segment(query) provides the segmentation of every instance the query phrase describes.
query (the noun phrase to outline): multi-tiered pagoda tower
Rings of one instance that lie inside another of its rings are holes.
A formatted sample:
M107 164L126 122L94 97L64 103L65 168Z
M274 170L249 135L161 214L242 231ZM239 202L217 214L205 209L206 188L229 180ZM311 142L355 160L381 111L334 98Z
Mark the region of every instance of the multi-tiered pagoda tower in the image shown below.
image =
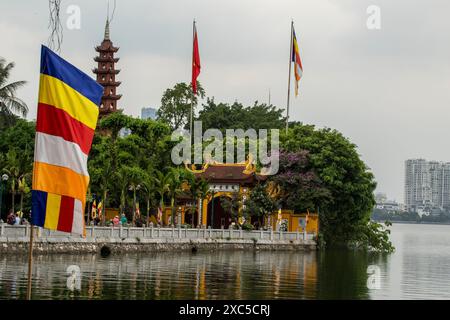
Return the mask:
M109 20L107 18L105 29L104 39L101 44L94 49L100 54L93 59L99 64L93 71L96 75L98 83L104 87L104 93L101 101L100 110L100 117L104 116L117 111L117 102L122 97L115 92L121 82L116 81L116 76L121 70L115 69L115 65L119 60L119 58L113 56L119 49L118 47L114 47L112 42L110 39Z

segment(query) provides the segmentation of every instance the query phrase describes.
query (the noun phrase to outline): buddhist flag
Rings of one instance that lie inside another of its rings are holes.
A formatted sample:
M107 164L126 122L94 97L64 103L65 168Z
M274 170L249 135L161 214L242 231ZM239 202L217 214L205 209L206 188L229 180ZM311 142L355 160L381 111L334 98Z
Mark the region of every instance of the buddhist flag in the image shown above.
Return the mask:
M158 208L157 217L157 222L160 223L161 223L162 219L162 210L159 206Z
M41 54L40 81L36 129L32 192L32 224L48 229L85 235L84 220L84 212L89 175L87 168L87 158L90 150L99 113L99 105L103 92L103 87L97 83L90 77L63 59L46 47L42 45Z
M92 205L91 214L92 219L95 219L97 216L97 209L96 200L94 200Z
M136 212L136 218L140 218L140 213L139 202L137 202L136 205L135 214Z
M200 63L200 59L198 43L197 32L195 22L194 20L194 27L193 25L194 30L193 41L193 46L192 67L192 81L191 83L194 95L195 94L197 94L197 79L200 73L201 66Z
M293 29L293 39L292 44L293 42L292 53L292 57L291 61L294 63L295 83L295 95L298 96L298 83L302 76L303 70L299 52L298 44L295 32Z
M98 207L98 217L101 219L103 219L103 205L102 201L100 201Z

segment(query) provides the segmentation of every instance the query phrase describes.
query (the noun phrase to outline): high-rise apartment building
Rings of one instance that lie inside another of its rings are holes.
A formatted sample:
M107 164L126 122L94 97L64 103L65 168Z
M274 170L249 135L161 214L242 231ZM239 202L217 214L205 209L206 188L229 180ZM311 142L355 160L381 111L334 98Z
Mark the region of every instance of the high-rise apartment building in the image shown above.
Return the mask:
M405 161L405 184L404 201L407 209L415 211L419 208L427 207L444 209L450 207L450 163L445 163L434 161L427 161L423 159L410 159Z

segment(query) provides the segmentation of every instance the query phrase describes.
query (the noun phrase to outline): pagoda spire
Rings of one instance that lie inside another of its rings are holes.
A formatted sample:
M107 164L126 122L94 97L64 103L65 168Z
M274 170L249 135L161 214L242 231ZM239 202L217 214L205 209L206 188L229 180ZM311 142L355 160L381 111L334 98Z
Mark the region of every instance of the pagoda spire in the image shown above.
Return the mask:
M105 28L104 40L110 40L110 31L109 22L109 18L107 18Z
M96 74L96 81L104 87L104 93L101 100L100 111L100 117L104 116L117 111L117 102L123 96L116 93L117 87L122 83L116 80L116 75L121 71L115 68L115 64L119 61L119 57L114 57L114 54L120 49L114 46L110 38L110 21L107 17L105 28L104 39L99 46L95 46L95 50L99 53L94 59L97 64L97 68L93 69L93 73Z

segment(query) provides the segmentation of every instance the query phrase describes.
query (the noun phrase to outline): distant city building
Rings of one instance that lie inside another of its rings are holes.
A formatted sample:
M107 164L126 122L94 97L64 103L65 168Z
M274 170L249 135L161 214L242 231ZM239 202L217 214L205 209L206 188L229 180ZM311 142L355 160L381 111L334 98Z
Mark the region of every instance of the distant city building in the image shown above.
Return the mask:
M434 161L427 161L424 159L410 159L405 161L405 188L404 193L406 209L413 211L431 210L433 208L438 208L442 210L446 209L450 207L450 163L446 163Z
M394 201L388 201L390 202L381 203L377 203L376 205L376 209L391 211L403 211L402 209L402 205Z
M403 205L398 203L394 200L388 200L386 194L384 193L376 193L375 195L375 199L376 203L375 208L377 209L389 211L404 211Z
M377 204L384 203L387 201L387 197L385 193L383 193L379 192L375 194L375 200Z
M141 119L151 119L155 120L156 118L156 114L157 110L155 108L149 107L145 107L141 109Z

